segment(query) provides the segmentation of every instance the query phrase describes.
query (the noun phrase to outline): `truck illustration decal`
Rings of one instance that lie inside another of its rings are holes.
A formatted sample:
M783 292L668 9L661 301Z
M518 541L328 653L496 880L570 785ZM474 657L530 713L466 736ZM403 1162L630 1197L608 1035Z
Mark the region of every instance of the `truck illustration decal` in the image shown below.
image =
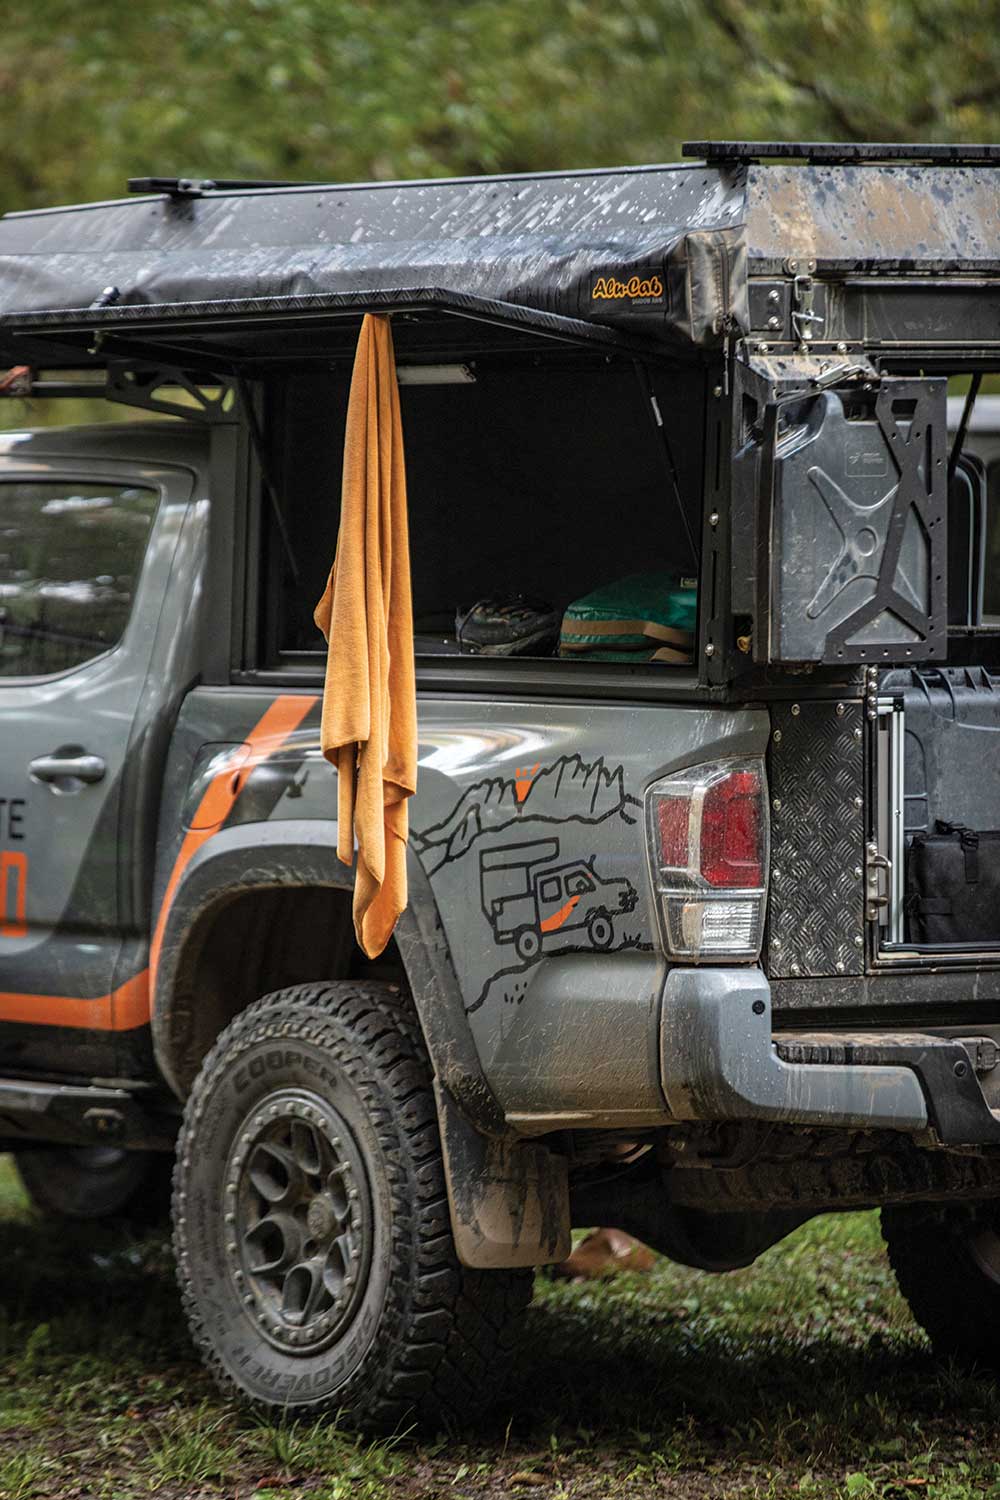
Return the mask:
M519 763L511 778L489 777L466 787L448 813L436 823L411 833L411 842L433 882L438 900L449 907L477 890L484 923L481 942L463 945L462 963L468 1013L478 1011L491 996L518 1003L527 988L526 974L543 957L575 952L600 953L652 946L635 882L634 830L641 803L626 791L623 765L610 765L601 757L588 763L575 753L548 763ZM628 838L601 837L602 853L594 854L593 829L608 824L626 825Z
M481 905L498 945L512 944L521 960L531 962L542 952L547 935L575 933L580 946L600 950L610 949L615 937L615 919L635 910L637 889L626 878L605 878L595 869L595 858L562 860L558 837L495 847L483 851L479 858Z

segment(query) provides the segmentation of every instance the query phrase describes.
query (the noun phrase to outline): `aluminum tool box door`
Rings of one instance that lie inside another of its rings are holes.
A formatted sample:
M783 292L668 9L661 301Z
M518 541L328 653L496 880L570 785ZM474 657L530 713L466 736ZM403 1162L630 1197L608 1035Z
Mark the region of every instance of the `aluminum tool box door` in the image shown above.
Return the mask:
M884 378L867 383L779 396L766 406L762 428L761 505L758 527L757 655L768 662L859 663L944 662L947 652L947 509L946 382L942 379Z

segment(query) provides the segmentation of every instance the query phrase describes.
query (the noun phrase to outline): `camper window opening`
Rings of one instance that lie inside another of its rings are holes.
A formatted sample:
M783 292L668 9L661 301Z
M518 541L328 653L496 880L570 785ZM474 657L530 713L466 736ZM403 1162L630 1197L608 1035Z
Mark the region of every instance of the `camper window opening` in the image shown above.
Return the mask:
M974 391L969 376L951 376L948 385L948 426L950 473L948 523L949 545L949 625L968 628L984 627L995 631L1000 624L1000 374L986 373Z
M405 353L397 348L406 463L416 654L420 657L536 658L632 664L652 663L665 672L691 663L695 633L698 564L689 539L699 537L703 475L705 379L702 371L647 365L639 382L633 360L587 354L512 360L509 356L408 366ZM295 547L300 578L293 577L272 505L259 505L259 637L246 665L272 669L326 650L312 617L335 550L350 368L277 375L266 384L263 407L268 471Z

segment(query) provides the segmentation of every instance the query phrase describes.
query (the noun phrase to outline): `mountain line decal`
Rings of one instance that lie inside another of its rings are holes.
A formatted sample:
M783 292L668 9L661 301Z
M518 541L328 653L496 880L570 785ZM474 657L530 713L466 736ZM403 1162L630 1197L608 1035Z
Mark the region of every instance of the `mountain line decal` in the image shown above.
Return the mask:
M530 783L520 767L512 778L487 778L467 788L449 814L438 823L419 831L411 830L410 841L430 876L465 854L485 835L493 836L521 822L596 825L616 815L628 823L636 823L641 803L625 791L623 767L609 769L603 757L588 765L576 754L562 757L542 769L529 768Z

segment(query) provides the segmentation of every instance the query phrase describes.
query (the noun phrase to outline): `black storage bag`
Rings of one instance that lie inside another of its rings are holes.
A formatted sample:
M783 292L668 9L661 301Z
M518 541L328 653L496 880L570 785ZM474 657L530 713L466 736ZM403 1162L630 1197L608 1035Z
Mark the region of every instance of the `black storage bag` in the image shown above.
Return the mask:
M938 819L935 833L916 833L908 857L906 907L910 942L936 946L974 943L984 945L1000 944L1000 831L979 832Z

